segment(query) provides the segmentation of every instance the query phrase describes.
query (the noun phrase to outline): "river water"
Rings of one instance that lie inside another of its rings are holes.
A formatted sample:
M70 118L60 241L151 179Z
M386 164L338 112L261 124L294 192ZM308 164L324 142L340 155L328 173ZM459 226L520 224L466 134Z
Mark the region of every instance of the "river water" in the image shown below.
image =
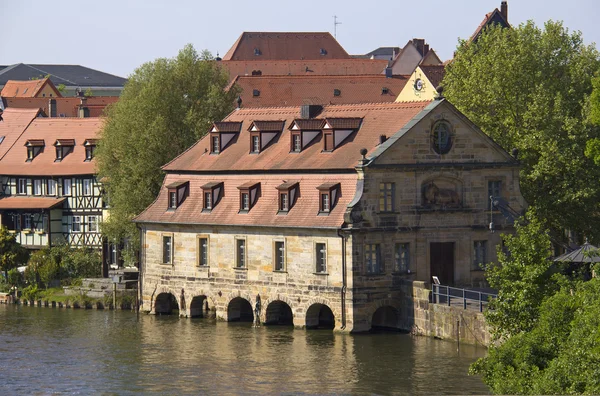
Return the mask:
M305 331L282 327L266 327L252 328L251 324L218 322L208 319L181 319L171 316L150 316L128 312L43 308L8 305L0 305L0 395L68 393L73 394L285 394L481 394L490 392L478 377L467 376L468 365L486 353L485 349L462 345L458 351L455 343L404 334L388 333L357 335L336 334L323 330Z

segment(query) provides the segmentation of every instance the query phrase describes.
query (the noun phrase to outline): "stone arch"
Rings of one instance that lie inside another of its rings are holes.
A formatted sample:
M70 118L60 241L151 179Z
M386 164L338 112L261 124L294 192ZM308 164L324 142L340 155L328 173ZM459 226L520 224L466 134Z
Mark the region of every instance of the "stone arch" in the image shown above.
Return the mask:
M293 317L297 316L296 315L297 304L297 300L294 300L286 296L278 295L269 295L266 299L262 301L261 322L262 323L267 323L266 313L268 306L272 303L278 301L282 302L288 305L291 309Z
M293 321L294 315L292 309L290 305L284 301L280 299L272 300L267 304L265 304L264 317L263 323L266 325L289 325L293 326Z
M367 321L370 329L373 330L397 330L395 331L405 330L405 313L400 302L389 299L383 299L373 303L365 312L367 312Z
M331 308L327 305L322 303L317 302L308 306L308 308L306 311L306 316L305 321L307 329L334 329L336 324L336 318L335 314Z
M208 312L208 298L204 295L197 295L192 297L189 305L190 317L194 318L197 317L204 317L207 310Z
M154 304L154 313L158 315L170 315L174 313L174 311L179 311L179 302L177 298L176 294L169 291L165 292L162 292L157 295Z
M226 308L227 310L227 315L226 320L230 322L234 321L249 322L254 322L254 317L253 308L251 302L247 299L243 297L239 296L231 299L228 303Z

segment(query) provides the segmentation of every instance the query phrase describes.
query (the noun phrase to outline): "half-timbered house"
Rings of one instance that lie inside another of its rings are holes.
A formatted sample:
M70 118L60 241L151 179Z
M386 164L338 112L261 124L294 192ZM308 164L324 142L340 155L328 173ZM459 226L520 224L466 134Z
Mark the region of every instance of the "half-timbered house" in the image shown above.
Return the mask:
M16 235L17 241L27 248L34 249L65 243L75 247L85 246L102 249L102 240L99 228L103 218L105 209L102 197L102 188L95 174L94 152L102 122L101 118L50 118L40 117L34 119L14 138L0 158L0 180L2 187L0 201L0 213L2 225ZM7 109L5 113L7 121L11 119L13 114L32 110Z

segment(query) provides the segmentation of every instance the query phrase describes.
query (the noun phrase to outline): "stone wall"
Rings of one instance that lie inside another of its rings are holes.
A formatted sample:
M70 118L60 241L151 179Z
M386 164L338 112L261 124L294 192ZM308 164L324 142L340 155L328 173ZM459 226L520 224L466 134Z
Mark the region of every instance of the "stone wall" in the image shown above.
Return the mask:
M429 302L430 291L424 282L412 282L412 298L405 301L405 312L413 315L407 318L406 323L411 325L410 331L414 334L427 336L456 341L467 344L489 346L491 342L491 336L483 314L475 310L466 310L461 307L449 306L441 304L433 304Z
M175 297L182 316L189 316L198 309L195 298L199 298L222 320L232 320L228 315L228 308L233 299L240 297L255 307L256 296L260 294L262 302L261 322L266 322L266 312L271 302L280 301L288 305L293 312L293 324L300 328L307 326L307 313L310 307L320 303L330 308L334 316L336 329L350 331L352 327L352 311L348 310L343 324L341 296L343 283L342 268L342 240L335 230L306 230L287 228L261 228L220 226L152 225L152 229L143 229L141 274L142 280L142 309L152 313L156 312L155 304L159 293L170 293ZM327 247L327 273L316 273L315 243L325 243ZM274 241L285 241L285 270L274 271ZM198 266L198 237L206 237L209 241L209 266ZM173 236L173 264L162 264L162 236ZM235 268L237 237L246 240L247 259L245 268ZM352 296L350 292L346 299L351 301ZM350 260L350 252L345 254ZM352 279L349 273L346 279Z

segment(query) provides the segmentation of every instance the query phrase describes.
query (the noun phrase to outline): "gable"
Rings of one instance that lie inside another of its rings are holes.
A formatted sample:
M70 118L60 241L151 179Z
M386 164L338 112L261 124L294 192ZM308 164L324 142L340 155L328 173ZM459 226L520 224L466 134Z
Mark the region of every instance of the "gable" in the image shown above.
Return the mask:
M412 74L417 66L422 60L422 56L414 45L409 41L405 46L397 57L394 61L392 65L392 75L407 75Z
M409 122L407 126L383 144L378 151L374 152L372 164L377 165L439 165L443 164L456 165L475 164L488 165L492 164L501 165L517 165L516 161L504 150L471 122L446 100L434 102ZM445 154L438 154L433 142L434 130L438 122L446 122L450 129L450 142L449 151Z
M437 93L435 85L428 79L426 75L420 67L417 67L410 77L408 81L394 102L406 102L426 100L432 100L436 97Z

